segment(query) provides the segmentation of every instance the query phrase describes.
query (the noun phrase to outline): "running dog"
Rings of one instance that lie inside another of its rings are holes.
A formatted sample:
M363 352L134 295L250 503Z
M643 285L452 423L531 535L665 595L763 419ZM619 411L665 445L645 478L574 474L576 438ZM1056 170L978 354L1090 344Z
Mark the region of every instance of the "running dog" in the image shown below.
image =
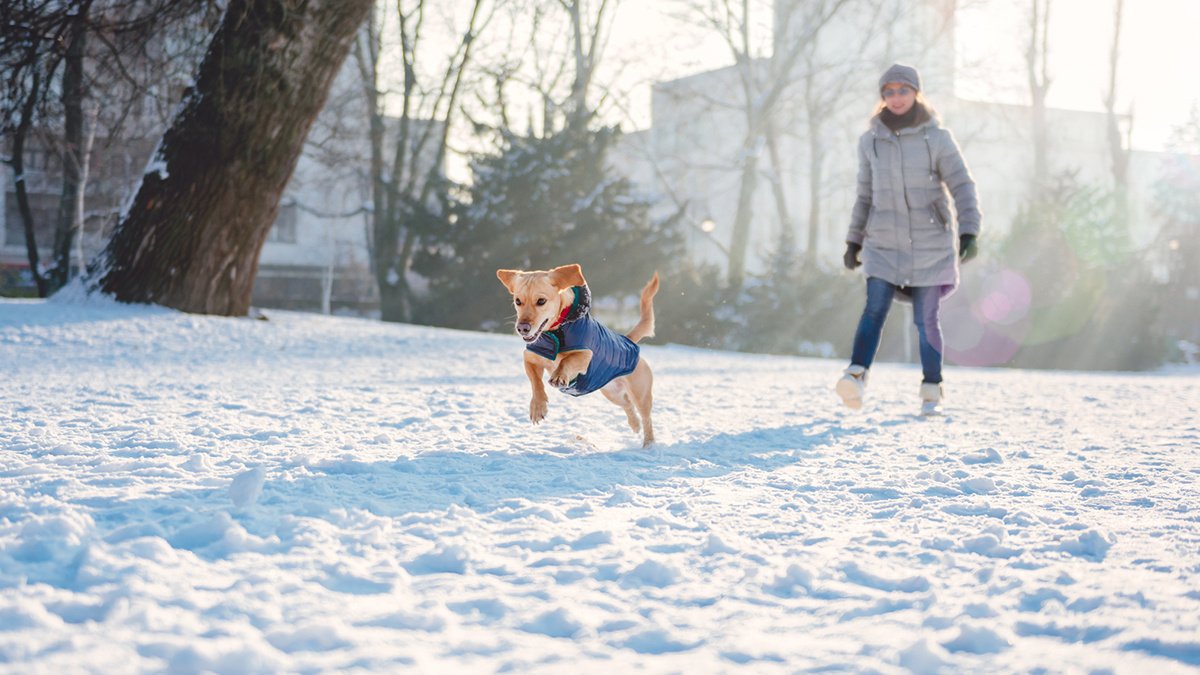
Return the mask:
M517 314L515 330L527 345L524 355L525 370L531 385L530 419L536 425L546 417L548 400L543 382L544 374L549 372L549 383L567 395L580 396L600 390L606 398L623 409L633 432L642 431L644 448L655 442L651 417L653 375L636 342L654 334L653 298L660 287L657 272L640 293L640 320L627 335L619 335L601 324L590 315L591 295L579 264L571 264L545 271L497 270L497 276L512 295Z

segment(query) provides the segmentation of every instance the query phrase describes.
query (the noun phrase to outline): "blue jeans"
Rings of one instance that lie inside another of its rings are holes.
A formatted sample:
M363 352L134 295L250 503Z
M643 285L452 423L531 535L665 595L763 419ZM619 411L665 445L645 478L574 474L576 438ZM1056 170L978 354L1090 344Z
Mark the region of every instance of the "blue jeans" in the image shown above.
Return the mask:
M911 287L906 290L911 292L913 305L914 322L917 328L924 383L942 383L942 334L939 317L940 301L942 296L941 287ZM851 360L851 364L870 368L879 346L883 327L898 287L882 279L867 278L867 301L855 335Z

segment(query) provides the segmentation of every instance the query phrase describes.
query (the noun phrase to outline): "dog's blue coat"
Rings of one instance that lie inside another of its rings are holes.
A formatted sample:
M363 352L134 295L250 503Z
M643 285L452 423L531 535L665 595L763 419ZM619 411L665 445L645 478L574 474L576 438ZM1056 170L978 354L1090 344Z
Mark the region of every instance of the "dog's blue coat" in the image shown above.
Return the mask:
M552 361L561 353L586 349L592 351L592 358L587 370L564 387L560 387L561 392L574 396L581 396L598 390L616 378L631 373L636 367L639 356L639 346L627 337L616 333L604 326L590 315L590 292L586 286L574 286L574 301L562 324L553 330L543 332L527 349Z

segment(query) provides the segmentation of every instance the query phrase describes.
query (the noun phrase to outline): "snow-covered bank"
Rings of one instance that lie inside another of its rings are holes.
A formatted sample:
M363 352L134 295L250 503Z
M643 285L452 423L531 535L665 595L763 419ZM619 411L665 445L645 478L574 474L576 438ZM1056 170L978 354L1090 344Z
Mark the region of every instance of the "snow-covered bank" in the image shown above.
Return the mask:
M865 413L839 410L831 389L841 362L648 347L656 375L657 451L642 452L618 409L597 396L577 400L552 393L548 422L532 428L518 339L280 312L267 322L192 316L151 308L0 300L0 667L17 672L415 670L429 672L683 671L793 672L797 670L1172 672L1200 667L1200 393L1194 372L1139 375L948 369L946 418L916 418L918 369L891 364L875 368Z

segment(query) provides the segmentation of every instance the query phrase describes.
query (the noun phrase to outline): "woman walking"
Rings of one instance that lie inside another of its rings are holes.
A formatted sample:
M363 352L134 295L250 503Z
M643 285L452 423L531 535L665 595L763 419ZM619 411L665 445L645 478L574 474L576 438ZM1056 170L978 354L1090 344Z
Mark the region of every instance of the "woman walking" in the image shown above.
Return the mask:
M879 79L881 101L858 145L857 195L846 240L845 267L852 270L862 264L867 280L866 304L854 338L851 362L835 389L847 407L861 408L868 376L893 299L912 301L923 373L920 393L923 414L937 414L942 400L942 338L939 315L940 302L959 284L959 262L973 258L981 219L973 178L950 131L941 127L936 114L923 98L919 73L911 66L895 63ZM958 223L948 204L952 195Z

